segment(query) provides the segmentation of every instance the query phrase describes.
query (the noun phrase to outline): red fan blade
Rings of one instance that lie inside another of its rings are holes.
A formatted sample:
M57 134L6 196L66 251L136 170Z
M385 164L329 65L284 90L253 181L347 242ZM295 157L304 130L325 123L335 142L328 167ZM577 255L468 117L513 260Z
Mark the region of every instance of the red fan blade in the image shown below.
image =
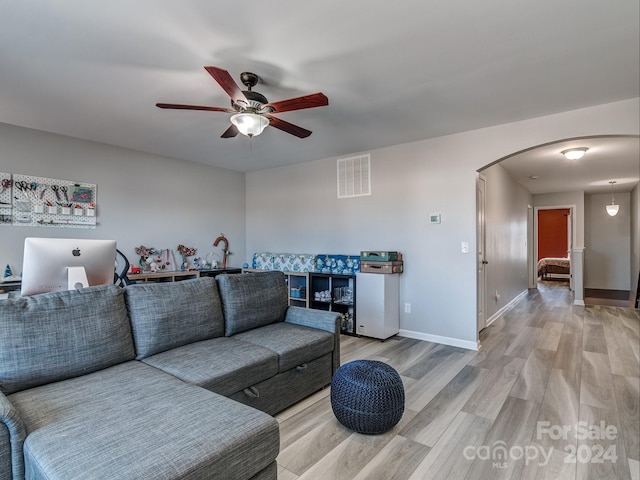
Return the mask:
M229 138L237 136L239 132L236 126L232 124L229 127L221 136L221 138Z
M228 71L214 66L205 66L205 68L214 79L231 98L235 102L241 101L246 103L246 99L240 88L232 78Z
M291 134L300 138L305 138L309 136L312 132L303 128L270 115L266 115L264 116L270 119L270 125L281 130Z
M157 103L156 106L160 108L167 109L175 109L192 110L215 111L231 113L235 113L235 110L231 108L205 106L191 105L179 104Z
M328 105L328 99L323 93L316 93L299 97L267 104L269 106L273 108L275 113L311 108Z

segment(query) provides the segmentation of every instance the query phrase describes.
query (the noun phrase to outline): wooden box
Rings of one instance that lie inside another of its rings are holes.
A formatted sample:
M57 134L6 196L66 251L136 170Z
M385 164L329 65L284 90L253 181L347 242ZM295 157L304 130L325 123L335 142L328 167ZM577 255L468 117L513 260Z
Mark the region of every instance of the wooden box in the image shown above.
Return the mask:
M403 261L361 261L361 273L377 273L382 274L403 273Z

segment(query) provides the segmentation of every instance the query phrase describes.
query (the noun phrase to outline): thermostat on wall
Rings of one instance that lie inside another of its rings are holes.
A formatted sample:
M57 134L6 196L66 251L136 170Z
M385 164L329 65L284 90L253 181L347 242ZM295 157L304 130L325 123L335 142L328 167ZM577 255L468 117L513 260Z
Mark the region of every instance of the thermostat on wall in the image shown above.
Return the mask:
M430 215L429 219L429 223L434 224L440 224L441 222L441 214L439 213L434 213Z

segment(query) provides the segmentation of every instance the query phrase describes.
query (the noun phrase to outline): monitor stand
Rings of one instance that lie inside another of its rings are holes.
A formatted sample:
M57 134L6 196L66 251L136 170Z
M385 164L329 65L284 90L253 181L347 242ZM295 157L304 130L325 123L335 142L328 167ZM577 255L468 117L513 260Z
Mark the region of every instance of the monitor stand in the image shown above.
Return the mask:
M79 290L85 288L89 286L88 280L86 274L85 268L81 266L77 267L67 267L68 283L68 290Z

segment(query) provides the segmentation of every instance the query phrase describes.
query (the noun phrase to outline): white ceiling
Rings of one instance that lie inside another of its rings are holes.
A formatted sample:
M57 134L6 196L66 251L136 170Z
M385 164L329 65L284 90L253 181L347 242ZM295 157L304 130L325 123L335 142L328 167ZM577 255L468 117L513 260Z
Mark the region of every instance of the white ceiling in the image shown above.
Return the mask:
M99 3L82 0L0 0L0 122L91 140L240 171L249 171L343 155L640 96L640 14L637 0L452 0L437 2L407 0L362 2L339 0L308 2L285 0L226 2L211 0L113 0ZM311 137L302 140L271 127L258 137L219 138L229 124L227 113L157 109L155 102L229 106L229 98L203 68L206 64L226 68L237 82L242 71L256 72L264 81L254 89L274 101L321 91L330 99L327 107L282 113L279 118L313 131ZM513 176L537 174L542 179L530 188L535 193L549 173L547 167L540 163ZM542 149L522 155L542 162L545 151L557 162L557 152ZM638 162L638 139L622 157ZM598 139L592 140L589 158L599 155ZM609 169L605 177L623 176Z

